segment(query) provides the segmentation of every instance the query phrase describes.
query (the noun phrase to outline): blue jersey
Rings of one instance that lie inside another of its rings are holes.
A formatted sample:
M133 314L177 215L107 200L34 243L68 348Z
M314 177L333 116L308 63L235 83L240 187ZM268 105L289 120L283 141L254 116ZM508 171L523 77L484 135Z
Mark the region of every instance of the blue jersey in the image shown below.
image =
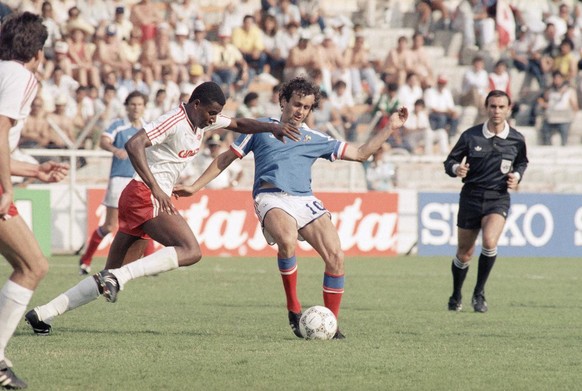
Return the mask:
M141 129L139 128L134 128L128 119L117 119L110 126L102 135L109 137L112 141L113 146L120 149L125 149L125 143ZM119 159L114 154L110 172L110 177L134 177L135 171L129 158L127 159Z
M347 144L332 138L320 132L313 130L304 124L300 127L301 139L297 142L287 139L285 144L275 138L272 133L242 134L231 146L232 151L240 158L253 151L255 161L255 172L253 190L253 198L257 191L265 182L273 185L288 194L301 196L312 195L311 181L312 181L311 167L318 158L322 158L332 161L342 158ZM271 118L263 118L258 121L279 123L278 120Z

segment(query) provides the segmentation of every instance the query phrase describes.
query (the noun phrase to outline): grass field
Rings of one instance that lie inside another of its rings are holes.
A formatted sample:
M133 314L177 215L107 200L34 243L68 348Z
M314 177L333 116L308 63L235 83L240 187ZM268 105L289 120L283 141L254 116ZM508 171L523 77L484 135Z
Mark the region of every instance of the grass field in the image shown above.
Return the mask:
M6 351L15 364L16 372L28 381L30 390L274 390L287 389L334 390L582 390L582 348L581 261L573 259L498 259L486 291L490 311L484 314L473 313L469 301L476 275L476 261L469 272L465 288L465 309L459 313L447 312L446 305L450 291L450 260L445 258L399 257L380 259L348 259L345 292L339 324L348 339L341 341L308 341L297 339L289 328L280 279L274 259L206 258L199 265L130 282L113 305L102 299L59 317L53 325L53 335L36 338L23 320ZM30 306L43 304L79 281L76 257L53 257L49 274L35 294ZM299 259L299 294L304 308L322 303L321 290L323 263L317 259ZM2 284L10 271L4 261L0 266ZM95 270L103 265L103 260L95 260Z

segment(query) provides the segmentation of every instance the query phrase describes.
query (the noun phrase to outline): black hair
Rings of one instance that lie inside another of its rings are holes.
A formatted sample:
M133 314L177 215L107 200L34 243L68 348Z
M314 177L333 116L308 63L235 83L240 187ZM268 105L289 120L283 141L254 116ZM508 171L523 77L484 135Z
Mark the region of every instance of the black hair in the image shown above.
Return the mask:
M281 89L279 93L279 100L281 103L284 98L288 103L291 99L293 94L297 94L302 97L304 96L313 95L315 99L312 106L312 110L319 108L320 94L320 88L313 83L302 77L295 77L282 85Z
M224 107L226 100L224 93L218 84L210 81L211 82L205 82L196 87L192 93L188 102L189 103L193 102L194 100L198 100L204 105L210 104L214 102L218 103Z
M500 90L493 90L488 93L488 94L485 100L485 107L487 107L489 102L490 98L499 97L505 97L508 101L508 106L511 106L511 99L508 94L504 91Z
M249 92L249 93L245 95L243 102L246 106L247 105L254 100L258 99L259 97L257 93L255 92Z
M132 91L126 98L124 102L124 105L127 106L129 105L130 100L136 97L140 97L144 100L143 101L145 105L147 102L147 96L142 93L138 91Z
M14 60L26 63L32 60L43 47L48 36L47 28L43 25L41 16L29 12L15 13L5 18L2 24L0 32L0 60Z

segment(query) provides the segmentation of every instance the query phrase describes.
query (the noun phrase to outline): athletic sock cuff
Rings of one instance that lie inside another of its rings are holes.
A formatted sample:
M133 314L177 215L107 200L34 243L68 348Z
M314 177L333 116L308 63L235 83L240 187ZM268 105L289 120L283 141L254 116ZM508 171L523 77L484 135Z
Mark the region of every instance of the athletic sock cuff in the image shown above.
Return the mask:
M324 272L323 287L323 291L327 293L344 293L344 275L332 275Z
M459 258L455 256L453 259L453 263L457 268L461 269L465 269L469 267L469 262L465 263L462 262Z
M33 295L33 291L20 285L16 283L11 280L8 280L3 287L0 293L7 298L21 305L28 305Z

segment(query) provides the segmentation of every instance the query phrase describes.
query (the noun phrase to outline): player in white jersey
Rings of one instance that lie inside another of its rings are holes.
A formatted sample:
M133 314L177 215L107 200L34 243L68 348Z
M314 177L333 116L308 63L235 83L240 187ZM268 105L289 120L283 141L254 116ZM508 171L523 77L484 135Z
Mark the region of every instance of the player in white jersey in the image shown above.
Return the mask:
M298 327L301 315L301 305L296 294L297 270L295 250L298 239L307 241L321 256L325 264L323 283L323 302L337 317L344 289L344 258L338 234L323 203L313 195L311 188L311 167L319 157L333 161L337 159L363 162L379 149L390 134L404 124L408 116L407 108L402 108L390 117L390 126L385 127L360 146L356 146L330 138L319 132L310 129L303 123L313 109L318 108L320 89L312 83L300 77L291 80L282 86L279 97L282 113L280 121L272 118L264 120L270 123L289 123L300 127L301 137L300 142L275 143L267 136L261 134L240 136L231 147L216 158L198 180L190 186L180 185L173 188L176 196L189 196L202 188L237 158L241 158L252 151L255 159L255 178L253 193L257 215L262 224L265 237L270 244L276 243L278 247L277 259L285 290L290 325L296 336L302 337ZM345 336L338 330L334 338L341 339Z
M26 383L17 377L13 371L11 362L5 357L5 348L23 315L35 289L48 270L48 263L28 226L19 214L13 202L13 191L11 175L32 177L45 182L54 182L62 180L67 172L68 166L51 162L47 162L40 165L22 162L11 159L11 153L17 146L23 124L31 109L31 103L36 96L38 84L34 74L42 59L43 47L48 34L39 16L27 12L10 15L2 25L0 32L0 251L14 270L0 292L0 388L9 389L19 389L26 388Z
M125 147L137 174L123 191L119 200L119 229L113 241L109 252L105 270L85 279L44 306L37 307L26 314L26 318L36 334L49 334L54 317L94 300L101 294L110 302L116 302L118 290L122 289L128 281L139 277L158 274L183 266L189 266L199 261L202 255L198 242L187 222L177 211L171 201L173 187L178 183L181 172L198 153L205 132L223 127L240 133L271 132L282 142L285 136L297 141L298 128L291 124L270 124L244 118L231 119L220 114L225 103L224 93L216 83L206 82L196 88L188 102L170 111L151 123L147 124L126 143ZM166 247L150 255L122 266L126 253L135 243L149 237Z

